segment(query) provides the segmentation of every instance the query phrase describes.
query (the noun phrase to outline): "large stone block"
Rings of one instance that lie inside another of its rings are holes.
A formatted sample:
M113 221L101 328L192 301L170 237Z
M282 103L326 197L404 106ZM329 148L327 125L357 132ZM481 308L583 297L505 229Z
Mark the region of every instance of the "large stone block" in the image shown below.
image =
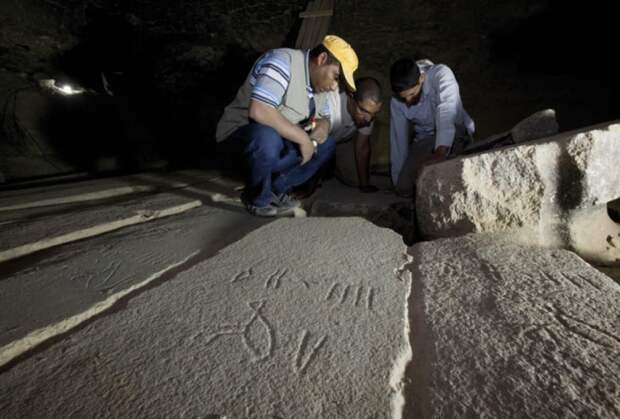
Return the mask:
M577 250L594 246L600 250L584 256L596 261L610 263L620 261L620 248L609 245L609 235L617 242L620 227L607 219L605 208L608 202L620 197L620 123L612 122L560 134L541 140L447 161L427 168L423 171L417 185L416 209L421 232L428 237L446 237L475 232L492 232L507 231L523 241L547 246L571 248ZM587 227L593 223L606 224L608 228L588 232Z
M409 272L402 268L409 260L399 235L356 218L342 219L307 218L275 221L257 230L219 252L216 256L198 263L169 280L128 300L127 304L0 374L0 409L3 417L148 417L309 418L377 418L400 417L402 405L401 380L411 353L408 334L407 301L411 283Z
M544 249L513 244L508 241L484 235L470 235L454 239L445 239L418 244L410 249L414 261L411 265L413 282L410 306L412 331L413 362L409 370L412 385L405 391L410 408L408 417L446 417L529 418L581 417L614 418L620 417L620 385L617 378L620 374L620 286L569 251L558 249Z

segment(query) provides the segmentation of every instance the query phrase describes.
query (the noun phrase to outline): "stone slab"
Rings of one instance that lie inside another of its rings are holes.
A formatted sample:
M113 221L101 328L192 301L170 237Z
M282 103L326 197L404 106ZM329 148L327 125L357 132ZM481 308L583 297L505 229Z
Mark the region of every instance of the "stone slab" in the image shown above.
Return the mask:
M620 196L620 140L620 123L612 122L560 134L541 140L451 160L427 167L422 173L417 185L416 210L421 234L431 238L455 236L475 232L523 231L521 237L530 242L547 246L572 248L579 247L570 236L572 230L582 228L573 224L590 215L583 213L591 210L599 214L599 209ZM595 238L603 248L607 235Z
M413 384L406 389L411 417L482 417L513 418L536 417L586 417L611 418L620 416L620 385L617 379L620 374L620 286L569 251L520 246L499 238L470 235L455 239L445 239L419 244L409 249L414 261L411 265L413 281L411 298L413 359L409 373Z
M218 417L374 417L401 417L401 378L410 353L407 328L406 302L410 287L409 274L399 269L409 260L399 236L360 219L326 219L309 218L279 220L257 230L222 251L218 255L127 301L123 309L100 319L45 350L17 364L0 375L0 408L5 416L47 416Z
M78 203L74 202L41 207L37 206L18 210L0 212L0 262L23 256L43 249L94 236L125 227L180 213L207 203L212 203L228 209L238 210L243 208L238 191L234 190L232 181L226 178L215 178L205 181L197 177L187 187L168 188L168 192L156 194L148 193L125 195L116 198ZM183 181L178 178L165 178L168 183ZM187 178L186 184L192 180Z
M64 211L51 215L1 224L0 229L0 262L2 262L66 243L98 235L131 225L147 222L151 220L180 213L202 205L202 200L169 193L165 193L104 205L70 211Z
M194 185L221 178L221 174L215 172L193 171L182 171L168 174L145 173L128 176L89 180L51 186L36 187L17 190L8 190L0 192L0 212L39 207L76 203L114 198L125 195L148 192L159 192Z
M138 225L50 251L35 260L0 265L0 295L3 302L0 306L0 366L31 349L48 339L71 329L106 310L128 293L169 276L169 272L182 265L204 259L246 233L264 225L268 220L251 217L241 211L235 212L206 206L166 219L152 221L146 225Z

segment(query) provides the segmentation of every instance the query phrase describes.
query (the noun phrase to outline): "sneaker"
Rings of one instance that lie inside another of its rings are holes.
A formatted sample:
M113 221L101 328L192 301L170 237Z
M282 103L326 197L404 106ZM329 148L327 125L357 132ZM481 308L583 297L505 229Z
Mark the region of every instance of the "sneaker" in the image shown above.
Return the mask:
M300 207L301 203L289 195L285 193L279 194L272 193L271 205L283 210L290 210L294 208Z
M264 217L275 217L279 215L282 211L278 208L270 204L270 205L263 207L258 207L250 204L246 204L246 208L250 214L257 216Z

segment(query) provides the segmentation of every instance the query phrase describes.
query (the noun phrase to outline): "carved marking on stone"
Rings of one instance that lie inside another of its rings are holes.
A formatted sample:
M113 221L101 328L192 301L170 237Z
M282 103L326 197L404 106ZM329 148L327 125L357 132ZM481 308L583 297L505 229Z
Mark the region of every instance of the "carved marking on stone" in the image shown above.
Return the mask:
M573 333L596 344L612 349L620 349L620 338L612 334L611 334L597 326L588 323L582 320L567 314L560 310L556 310L555 315L556 319L568 330Z
M85 285L86 288L91 288L91 286L98 291L104 291L110 289L114 287L122 282L122 280L116 282L112 284L108 284L111 279L116 275L121 265L121 262L113 262L104 269L103 268L102 273L106 275L101 279L97 280L95 275L89 274L88 275ZM94 281L98 284L93 284Z
M354 305L357 307L360 301L363 289L363 287L361 286L357 288L356 294L355 301Z
M620 338L617 336L606 331L598 326L590 324L580 319L568 314L551 304L547 304L545 307L548 312L556 319L558 326L562 326L564 330L597 345L605 347L616 351L620 350Z
M366 307L369 311L373 311L372 310L374 299L374 292L375 292L373 287L369 287L366 300Z
M306 355L309 337L309 332L306 330L302 330L300 337L298 346L295 355L295 361L293 367L294 371L299 374L303 374L309 363L316 357L318 350L322 347L328 337L324 335L318 338L314 345L307 355Z
M231 279L230 283L234 283L245 280L249 279L254 275L253 268L249 268L248 270L245 270L237 274Z
M594 288L600 291L601 289L599 285L590 278L585 275L581 274L576 275Z
M561 272L558 274L563 278L568 281L572 284L577 288L582 288L582 285L576 281L569 275L568 275Z
M356 286L348 285L344 285L340 283L334 283L329 289L324 299L325 301L334 300L336 304L342 305L350 301L355 307L359 307L366 289L366 299L365 308L368 310L372 310L375 291L373 287L366 287L362 285Z
M547 273L542 270L539 270L540 274L545 278L557 284L557 285L561 285L561 283L551 275Z
M253 312L249 320L244 324L237 324L233 325L225 324L221 326L219 331L206 337L206 344L209 344L221 337L230 335L235 336L240 336L245 348L252 355L252 362L262 361L272 355L275 336L273 328L265 318L261 312L265 302L264 300L261 301L246 303ZM249 336L252 327L257 328L262 328L266 343L263 347L259 347L251 341Z
M329 300L333 295L333 294L335 291L340 285L339 283L333 283L328 292L325 298L325 300Z
M286 275L288 273L288 269L284 268L285 269L278 269L269 276L266 281L264 287L266 288L270 288L275 289L279 288L281 281Z
M340 304L343 304L346 300L349 292L350 286L351 285L346 285L348 286L345 286L344 290L341 295L340 302Z

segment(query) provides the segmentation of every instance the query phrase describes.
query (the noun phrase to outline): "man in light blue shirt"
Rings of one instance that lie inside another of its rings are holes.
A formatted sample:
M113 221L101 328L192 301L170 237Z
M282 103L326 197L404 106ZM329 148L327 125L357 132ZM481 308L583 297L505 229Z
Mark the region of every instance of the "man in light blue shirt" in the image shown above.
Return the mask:
M394 96L391 100L390 143L391 165L391 177L397 193L406 196L413 196L418 173L423 166L444 160L449 154L455 139L473 135L475 128L474 122L464 109L460 96L459 86L451 69L443 64L434 64L428 60L415 61L409 58L404 58L395 62L391 67L390 80ZM414 139L413 144L409 145L412 135ZM414 132L410 135L411 125Z

